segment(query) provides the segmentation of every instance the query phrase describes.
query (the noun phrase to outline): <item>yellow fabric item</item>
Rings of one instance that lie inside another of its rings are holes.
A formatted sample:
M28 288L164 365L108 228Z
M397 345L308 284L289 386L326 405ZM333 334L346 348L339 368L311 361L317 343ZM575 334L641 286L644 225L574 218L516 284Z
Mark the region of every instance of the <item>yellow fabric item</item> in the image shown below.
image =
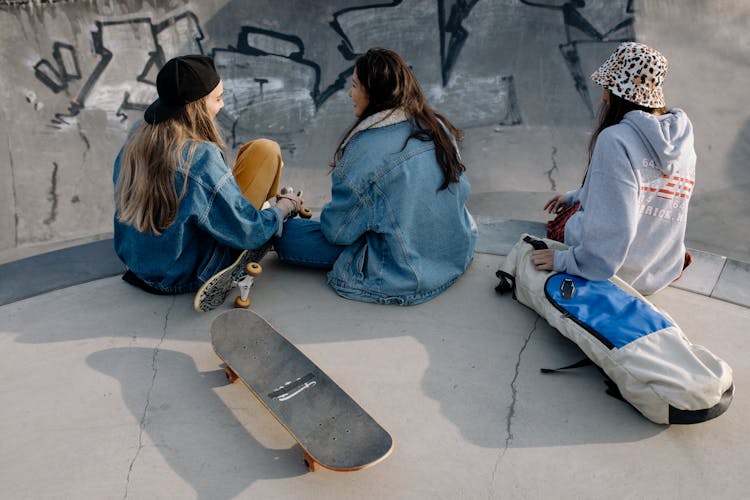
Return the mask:
M236 162L233 170L233 174L243 194L257 209L261 209L266 201L278 193L280 179L283 162L279 145L274 141L266 139L258 139L246 143L239 150Z

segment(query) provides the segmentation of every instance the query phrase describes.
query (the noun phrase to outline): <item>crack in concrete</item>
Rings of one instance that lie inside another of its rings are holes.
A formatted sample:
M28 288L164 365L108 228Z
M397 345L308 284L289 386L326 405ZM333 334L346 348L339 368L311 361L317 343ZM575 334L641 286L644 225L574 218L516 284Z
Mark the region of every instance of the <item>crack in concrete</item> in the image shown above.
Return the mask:
M515 415L515 408L517 400L517 393L516 382L518 378L522 356L534 332L536 331L538 322L541 317L537 316L532 329L527 336L518 354L517 363L516 361L514 376L511 382L512 399L506 419L506 437L504 449L506 451L513 437L511 428L512 424L512 420Z
M143 448L143 436L146 424L146 419L151 403L151 394L155 386L156 377L158 373L158 369L157 365L160 348L165 339L167 332L167 328L170 314L176 300L176 296L174 296L166 312L164 322L162 335L154 349L152 356L152 376L151 383L147 392L145 402L144 409L140 418L139 427L138 446L134 455L129 465L123 499L127 499L131 476L136 462Z
M488 498L493 498L495 481L500 463L507 451L513 438L512 427L512 421L515 415L515 409L518 391L516 387L516 383L519 375L520 367L522 356L537 328L538 323L541 318L537 316L531 330L526 337L522 346L519 351L514 371L514 375L511 381L511 400L506 417L506 436L504 446L500 452L496 461L493 471L489 494Z
M50 187L47 199L51 203L50 214L48 218L43 221L45 225L49 225L55 221L57 216L58 201L57 188L59 166L57 162L53 162L53 168Z
M545 171L545 173L550 183L550 187L551 191L556 191L556 182L553 176L554 173L559 173L559 169L557 164L556 159L557 148L553 146L551 156L552 166L549 170Z
M9 133L7 139L10 173L11 181L12 203L14 218L14 238L13 245L14 247L18 245L19 233L19 219L17 203L17 197L15 179L14 165L13 152L11 148L11 141Z
M91 148L90 142L84 130L83 130L79 121L77 124L78 132L81 139L85 146L85 149L83 153L82 164L85 165L87 155Z

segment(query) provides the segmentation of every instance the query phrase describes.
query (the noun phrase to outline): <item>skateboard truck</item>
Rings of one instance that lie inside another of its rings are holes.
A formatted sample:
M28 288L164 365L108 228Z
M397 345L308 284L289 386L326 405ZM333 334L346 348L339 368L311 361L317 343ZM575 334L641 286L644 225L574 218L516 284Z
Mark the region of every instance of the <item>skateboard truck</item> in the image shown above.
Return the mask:
M254 280L263 270L258 263L269 250L271 243L269 242L253 250L245 250L241 251L234 262L229 266L219 271L202 284L196 293L193 302L194 309L199 312L204 312L212 310L222 305L235 287L239 287L241 295L237 296L234 302L234 306L245 308L250 306L249 292Z
M239 280L233 283L240 289L240 295L235 298L235 307L242 308L247 308L250 306L251 302L249 295L250 290L254 283L255 277L262 273L262 268L259 263L251 262L246 267L247 274Z
M301 207L299 211L292 212L290 215L292 217L298 215L302 218L308 219L312 217L312 212L309 208L305 207ZM302 191L300 190L295 193L294 187L290 186L285 186L280 189L279 194L281 195L292 194L296 194L296 196L302 196Z

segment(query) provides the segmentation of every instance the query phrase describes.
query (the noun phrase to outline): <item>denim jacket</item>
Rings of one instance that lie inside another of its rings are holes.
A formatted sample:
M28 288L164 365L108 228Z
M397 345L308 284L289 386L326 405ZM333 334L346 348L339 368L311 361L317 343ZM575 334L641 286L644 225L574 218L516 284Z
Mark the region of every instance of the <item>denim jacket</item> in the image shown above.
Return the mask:
M118 221L118 213L114 217L114 244L117 255L134 274L148 285L163 292L180 293L196 291L210 276L232 264L241 249L254 249L262 245L278 232L283 222L283 215L279 209L257 210L242 194L219 148L214 143L201 143L196 147L189 172L186 192L180 202L176 220L158 236L138 231L130 225ZM177 192L182 192L184 171L178 171L175 180ZM120 169L121 151L115 161L113 179L116 184Z
M406 305L417 304L430 299L449 287L469 266L473 258L477 232L476 225L464 204L471 188L464 175L446 189L438 190L444 179L444 175L437 161L433 142L411 139L403 146L413 129L402 113L398 119L382 120L352 135L332 173L332 200L321 210L321 231L332 244L347 245L328 274L328 281L338 294L355 300Z

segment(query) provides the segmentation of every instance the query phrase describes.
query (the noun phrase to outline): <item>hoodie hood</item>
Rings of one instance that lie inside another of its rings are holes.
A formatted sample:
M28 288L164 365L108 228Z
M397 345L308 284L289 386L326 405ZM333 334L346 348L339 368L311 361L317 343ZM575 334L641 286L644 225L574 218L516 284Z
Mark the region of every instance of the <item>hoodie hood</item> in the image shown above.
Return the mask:
M659 159L659 168L665 174L669 174L679 169L680 165L693 161L695 157L693 140L694 140L692 124L684 111L678 108L673 108L668 113L657 116L638 110L627 113L621 123L629 125L638 135L654 157Z

